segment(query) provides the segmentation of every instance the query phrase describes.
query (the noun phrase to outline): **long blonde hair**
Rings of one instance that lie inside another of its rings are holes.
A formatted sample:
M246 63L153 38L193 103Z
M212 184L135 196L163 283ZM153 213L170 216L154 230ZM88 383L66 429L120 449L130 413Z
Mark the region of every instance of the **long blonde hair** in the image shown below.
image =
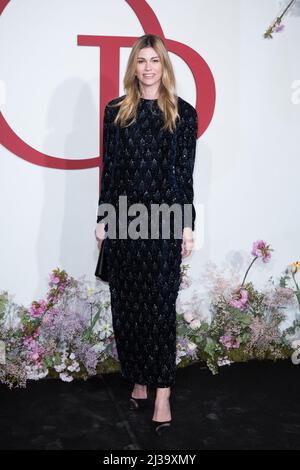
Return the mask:
M122 127L127 127L133 123L136 119L137 108L141 94L139 88L139 81L135 74L136 70L137 58L140 50L146 47L152 47L159 56L162 63L162 76L159 90L158 105L164 116L164 124L163 129L169 129L172 133L176 126L176 119L179 118L178 107L178 97L176 93L176 82L172 64L166 47L163 40L158 35L152 34L146 34L139 38L133 46L129 57L123 83L126 94L124 99L112 106L120 106L114 122Z

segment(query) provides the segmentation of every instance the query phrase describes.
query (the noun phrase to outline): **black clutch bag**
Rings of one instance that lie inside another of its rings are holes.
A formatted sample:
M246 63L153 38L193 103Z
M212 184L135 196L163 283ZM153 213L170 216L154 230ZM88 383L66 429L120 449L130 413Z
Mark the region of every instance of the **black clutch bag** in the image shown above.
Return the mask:
M95 276L101 280L105 282L108 282L108 266L107 251L104 249L105 245L105 239L104 239L101 244L101 248L100 248L98 260L95 272Z

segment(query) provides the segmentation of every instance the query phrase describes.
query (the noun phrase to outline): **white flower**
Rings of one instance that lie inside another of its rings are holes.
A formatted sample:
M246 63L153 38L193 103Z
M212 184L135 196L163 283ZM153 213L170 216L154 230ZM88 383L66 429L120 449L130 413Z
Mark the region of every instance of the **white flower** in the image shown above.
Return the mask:
M199 319L195 319L191 321L189 325L191 328L192 329L194 330L200 327L201 325L201 323Z
M54 369L58 372L61 372L66 369L66 366L63 362L62 364L56 365L54 365Z
M100 353L105 350L105 345L103 341L98 342L100 343L95 344L92 348L96 353Z
M197 347L198 346L194 343L189 341L187 345L187 346L189 350L190 351L194 351Z
M185 321L189 323L194 319L194 314L191 312L185 312L183 316L184 316Z
M101 321L99 325L99 329L98 330L100 333L100 339L104 339L112 335L112 331L113 333L112 326L108 321Z
M38 377L42 379L43 378L47 376L48 374L48 369L43 369L45 370L41 370L41 371L38 375Z
M61 379L62 380L66 382L71 382L73 379L73 377L65 373L60 373L59 375Z
M177 366L181 361L181 358L186 356L186 352L182 346L181 344L177 343L176 348L176 362Z
M292 362L294 365L298 365L300 362L300 348L298 349L296 349L293 353L291 357Z
M88 297L92 296L94 292L94 288L89 286L88 288L87 286L87 293Z
M75 354L73 353L71 353L69 357L69 358L73 360L74 358L75 360Z
M79 363L76 361L75 360L72 364L67 367L68 370L72 372L74 371L78 371L80 370Z
M226 357L225 357L223 358L218 359L217 363L219 367L220 366L229 365L233 362L231 361Z
M181 358L186 356L186 352L183 349L179 350L181 349L177 349L176 360L176 365L177 365L181 362Z
M292 341L291 346L292 344L293 349L296 349L300 347L300 339L299 339Z
M16 314L15 312L11 312L4 316L4 319L3 324L6 329L13 329L17 330L21 325L22 321L21 317Z
M27 366L25 367L27 376L27 379L32 380L38 380L41 378L43 378L48 375L48 369L36 364L37 365Z

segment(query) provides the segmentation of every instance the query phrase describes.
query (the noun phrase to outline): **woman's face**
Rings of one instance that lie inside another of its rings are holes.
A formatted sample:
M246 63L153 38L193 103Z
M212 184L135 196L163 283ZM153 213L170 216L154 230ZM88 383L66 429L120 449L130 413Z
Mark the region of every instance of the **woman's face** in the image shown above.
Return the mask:
M155 84L159 85L162 75L162 64L160 58L155 50L151 47L147 47L140 50L137 57L136 72L137 77L141 84L146 87L155 85Z

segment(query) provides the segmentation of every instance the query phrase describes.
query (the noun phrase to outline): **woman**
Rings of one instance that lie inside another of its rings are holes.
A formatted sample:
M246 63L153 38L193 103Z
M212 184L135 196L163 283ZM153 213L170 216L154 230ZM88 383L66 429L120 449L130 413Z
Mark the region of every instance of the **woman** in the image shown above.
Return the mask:
M96 233L99 248L107 230L104 220L104 205L110 202L116 210L117 228L129 228L128 221L124 223L120 216L120 196L127 197L127 207L140 202L150 211L152 204L178 205L180 209L188 208L188 217L184 218L184 212L177 218L171 214L170 237L163 236L162 226L167 224L167 216L159 226L159 238L151 237L151 233L146 229L147 238L130 237L126 239L116 236L108 236L105 242L109 264L109 281L113 326L122 376L135 384L131 396L131 405L136 408L147 402L147 386L156 388L155 408L152 420L157 431L171 424L170 393L175 382L176 360L176 311L175 306L180 283L180 265L183 257L190 255L193 247L193 233L196 213L193 203L193 173L198 125L197 113L194 107L175 94L175 76L164 41L157 35L147 34L138 39L131 51L124 79L126 94L111 101L106 105L104 119L103 164ZM181 226L180 238L175 236L175 219ZM148 212L145 221L152 222Z

